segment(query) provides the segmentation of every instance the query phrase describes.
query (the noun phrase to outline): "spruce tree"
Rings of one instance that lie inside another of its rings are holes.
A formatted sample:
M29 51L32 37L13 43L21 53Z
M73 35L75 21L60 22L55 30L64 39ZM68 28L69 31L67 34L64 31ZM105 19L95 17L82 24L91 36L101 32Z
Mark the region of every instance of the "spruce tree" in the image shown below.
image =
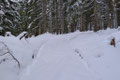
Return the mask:
M14 2L10 0L0 0L0 13L1 11L0 16L0 24L2 31L0 35L4 35L5 33L5 32L9 31L13 34L15 35L19 34L19 30L20 28L19 23L20 17L18 12L17 11L18 7L17 9L18 5L17 2Z

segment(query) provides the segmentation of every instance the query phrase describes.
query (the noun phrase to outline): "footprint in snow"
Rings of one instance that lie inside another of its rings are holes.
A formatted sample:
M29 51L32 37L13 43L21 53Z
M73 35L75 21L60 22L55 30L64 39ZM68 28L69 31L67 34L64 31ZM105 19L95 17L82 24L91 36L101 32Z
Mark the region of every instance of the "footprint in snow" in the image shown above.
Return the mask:
M80 58L83 59L83 57L80 53L79 49L75 49L75 53L77 53Z
M97 53L99 54L95 54L95 58L100 58L105 54L101 53Z

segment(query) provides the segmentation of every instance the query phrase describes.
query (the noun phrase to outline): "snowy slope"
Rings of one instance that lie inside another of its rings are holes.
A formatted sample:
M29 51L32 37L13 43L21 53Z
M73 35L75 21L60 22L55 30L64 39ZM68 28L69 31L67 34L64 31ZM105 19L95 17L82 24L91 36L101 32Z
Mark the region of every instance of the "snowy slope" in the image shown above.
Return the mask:
M0 62L3 61L1 60L5 58L7 59L6 61L1 63L0 65L0 80L18 80L19 78L20 71L26 67L26 66L32 62L31 56L33 53L33 49L25 40L21 41L20 42L19 38L13 36L9 37L1 37L0 35L0 42L4 42L8 47L11 51L13 55L17 58L21 65L21 69L18 68L17 64L9 54L8 54L1 56L0 57ZM3 44L0 44L0 48L2 45ZM1 51L0 52L1 55ZM4 47L3 49L4 50ZM1 49L2 50L1 48L0 51Z
M106 31L101 31L96 33L90 32L83 33L77 32L65 35L53 36L50 38L46 35L44 35L50 39L44 43L40 48L38 52L37 58L34 59L33 63L29 66L28 67L26 71L22 76L20 80L120 80L120 75L119 77L120 71L120 61L120 41L119 43L120 37L120 32L119 32L116 30L110 30ZM109 45L110 40L114 37L116 37L117 46L115 49L114 47ZM43 37L43 36L41 36L37 38ZM36 42L39 43L40 41Z
M31 37L33 38L19 40L19 36L17 37L12 36L10 37L0 37L0 41L1 41L5 42L12 51L16 58L20 61L21 65L21 69L19 71L13 62L12 60L11 63L14 65L11 65L9 69L8 64L9 66L10 62L6 62L0 64L0 79L2 76L2 80L8 80L8 79L5 74L7 74L7 76L11 77L9 80L120 80L120 75L119 77L120 71L120 57L120 31L116 29L117 30L112 30L108 29L107 31L100 31L96 33L92 32L82 32L76 31L78 32L71 33L64 35L54 35L47 33L37 37ZM116 47L110 46L109 44L111 40L114 36L116 40ZM34 56L34 59L32 59L32 56Z

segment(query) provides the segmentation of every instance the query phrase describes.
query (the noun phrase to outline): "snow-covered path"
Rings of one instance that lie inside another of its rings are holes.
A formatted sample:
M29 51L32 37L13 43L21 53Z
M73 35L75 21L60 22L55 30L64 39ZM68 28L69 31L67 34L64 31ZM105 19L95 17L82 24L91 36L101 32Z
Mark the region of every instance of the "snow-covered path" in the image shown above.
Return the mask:
M97 33L99 34L94 34L91 32L87 32L89 33L78 33L71 34L64 36L57 36L52 38L42 45L39 50L37 56L34 60L32 64L27 68L26 72L22 75L20 80L114 80L112 79L118 80L120 79L119 74L120 74L120 70L118 70L120 66L118 63L119 63L119 58L120 54L118 54L120 51L119 49L120 47L119 45L115 50L115 48L111 46L107 46L110 44L107 44L107 37L108 39L112 36L109 36L109 33L108 33L104 35ZM91 35L89 36L88 34L89 34Z
M51 80L120 80L120 52L120 31L116 29L112 30L109 29L105 31L100 31L95 33L90 31L86 32L79 32L79 31L72 33L61 35L53 35L48 33L35 37L34 36L28 39L25 39L19 40L19 35L18 37L10 36L8 37L4 37L0 36L0 41L5 43L10 49L14 53L12 53L19 61L21 65L20 70L18 70L18 68L17 64L13 61L9 55L5 55L0 57L0 61L1 61L5 58L7 58L7 60L3 62L1 62L0 67L0 80ZM112 38L115 38L116 43L116 47L112 46L109 45ZM4 48L0 47L0 51L4 50ZM34 60L32 57L34 54Z
M72 46L68 45L68 41L64 41L61 43L56 43L51 40L52 41L47 42L47 44L44 44L40 49L38 53L39 53L37 59L35 59L35 60L31 66L29 66L27 72L23 75L25 76L22 76L21 80L76 80L80 79L85 80L89 79L90 80L99 80L93 72L91 72L86 64L83 59L81 59L79 55L78 56L78 52L77 54L73 48L72 50ZM56 42L58 41L57 39ZM32 76L34 77L31 77Z

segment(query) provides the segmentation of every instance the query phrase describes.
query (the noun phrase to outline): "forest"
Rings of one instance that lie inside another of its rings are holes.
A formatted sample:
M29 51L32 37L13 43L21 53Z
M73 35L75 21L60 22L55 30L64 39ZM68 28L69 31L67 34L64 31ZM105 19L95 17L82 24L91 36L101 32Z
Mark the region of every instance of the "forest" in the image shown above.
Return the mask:
M120 0L0 0L0 80L120 80Z
M44 33L47 32L55 34L63 34L71 32L75 32L76 30L85 31L92 31L97 32L97 31L109 28L118 28L119 25L120 27L120 1L118 0L17 0L19 1L11 0L0 0L0 35L4 35L3 36L7 33L5 32L12 32L10 33L16 36L23 32L27 32L26 37L31 37L29 36L35 35L36 36Z

